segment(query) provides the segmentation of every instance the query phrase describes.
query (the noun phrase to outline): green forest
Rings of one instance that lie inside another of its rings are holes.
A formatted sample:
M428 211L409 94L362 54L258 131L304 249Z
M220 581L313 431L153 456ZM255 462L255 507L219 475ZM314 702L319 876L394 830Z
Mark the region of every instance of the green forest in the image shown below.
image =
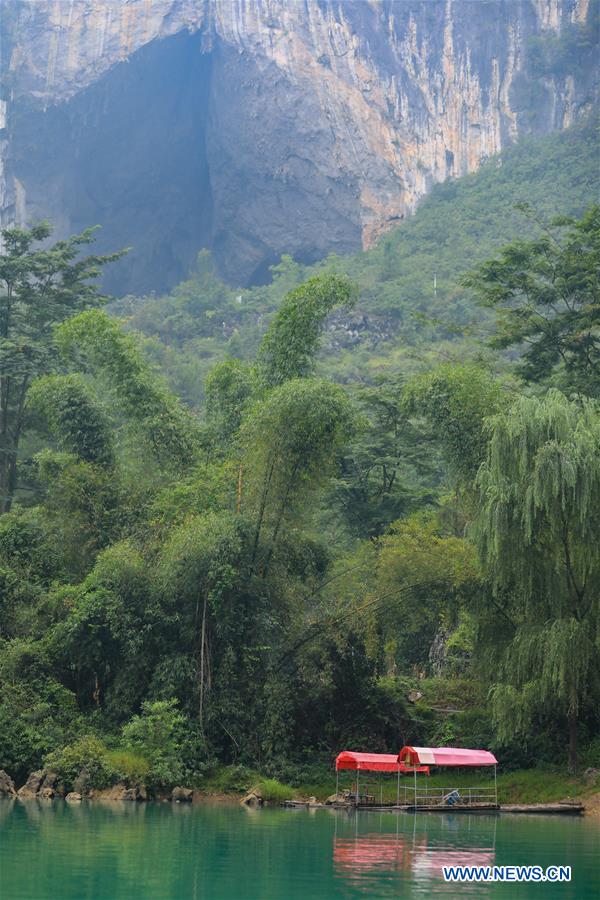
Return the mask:
M247 771L298 786L318 779L342 748L395 752L404 744L488 747L506 771L537 768L574 772L600 765L600 211L593 203L597 173L597 122L548 137L524 140L475 174L437 186L412 218L401 223L370 250L307 267L285 256L273 269L270 284L241 289L220 281L208 252L201 250L195 271L167 296L110 298L102 294L101 272L125 254L94 255L94 228L57 242L48 223L4 229L0 271L0 766L21 784L33 769L51 768L70 790L143 783L154 795L180 784L201 787L221 771L221 786L244 787Z

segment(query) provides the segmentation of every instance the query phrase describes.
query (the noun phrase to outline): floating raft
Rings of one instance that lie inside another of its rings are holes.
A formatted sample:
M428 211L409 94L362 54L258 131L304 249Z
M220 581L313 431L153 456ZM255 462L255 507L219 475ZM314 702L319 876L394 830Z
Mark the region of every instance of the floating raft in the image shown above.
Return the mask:
M498 812L502 808L496 804L482 804L458 804L448 805L444 804L428 805L412 805L405 807L407 811L412 812L443 812L441 813L456 812L476 813L483 812Z
M444 813L465 812L469 813L492 812L496 812L500 811L501 807L495 804L476 804L464 805L460 804L448 805L411 805L367 805L351 806L360 810L381 812L386 811L421 812L433 812Z
M548 804L510 805L501 805L501 812L518 813L568 815L582 815L586 809L582 803L568 803L563 803Z
M311 809L324 808L325 804L324 803L308 800L290 800L292 799L283 801L283 806L286 808Z
M481 804L461 805L457 804L452 806L444 805L396 805L378 806L368 805L350 806L350 808L377 812L388 811L453 813L457 812L464 813L503 813L569 815L582 815L585 811L584 805L580 803L557 803L553 804L530 804L508 805Z

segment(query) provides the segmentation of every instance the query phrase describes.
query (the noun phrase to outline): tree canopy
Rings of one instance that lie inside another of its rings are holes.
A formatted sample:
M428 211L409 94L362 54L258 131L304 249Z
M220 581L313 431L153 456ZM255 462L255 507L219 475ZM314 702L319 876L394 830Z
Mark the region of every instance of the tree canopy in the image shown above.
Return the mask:
M53 231L46 221L28 228L5 228L1 231L3 248L0 254L0 512L9 511L17 485L17 456L25 424L27 391L33 379L56 369L57 357L54 341L54 326L82 310L102 304L107 298L101 295L95 282L103 266L119 258L125 251L103 256L93 255L81 256L81 251L94 241L94 229L88 229L68 239L59 241L48 247L35 245L44 244Z
M474 289L481 301L497 311L497 332L492 345L501 348L514 347L522 352L520 371L526 382L549 382L592 396L600 395L600 206L592 205L580 220L567 217L555 217L536 240L517 240L504 247L500 256L491 260L463 279L464 284Z
M0 766L23 779L31 768L50 765L68 785L145 784L157 794L181 782L200 787L207 774L226 764L235 784L245 781L248 765L297 783L311 776L313 761L326 768L342 745L391 750L403 744L489 746L507 767L561 759L568 739L570 765L596 766L600 723L600 519L600 414L595 385L596 212L552 226L498 250L469 279L469 288L501 314L494 346L475 346L465 331L471 295L440 272L440 297L427 301L432 244L439 245L446 227L426 212L361 257L307 267L286 257L274 270L274 283L238 293L220 284L207 253L165 307L155 298L127 298L101 311L99 293L88 284L106 259L80 263L77 242L39 252L33 248L48 230L14 233L9 257L11 335L4 345L8 466L11 502L0 519ZM480 195L470 182L442 186L439 202ZM43 307L43 273L51 270L51 305ZM491 315L479 322L489 338L495 328ZM359 289L340 273L355 270ZM366 366L364 332L373 340ZM19 346L30 363L18 370Z

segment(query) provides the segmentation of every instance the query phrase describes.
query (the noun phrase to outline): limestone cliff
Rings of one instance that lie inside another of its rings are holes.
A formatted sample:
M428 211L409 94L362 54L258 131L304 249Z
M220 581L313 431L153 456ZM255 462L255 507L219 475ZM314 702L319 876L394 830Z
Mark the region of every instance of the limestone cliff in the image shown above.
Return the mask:
M135 249L114 276L116 290L163 289L184 276L200 246L211 246L223 273L236 282L262 278L268 265L285 251L306 260L371 244L383 230L411 212L434 182L469 172L521 134L564 128L593 104L598 93L595 51L597 4L589 0L266 0L3 0L1 11L4 129L1 133L0 212L3 222L49 216L61 233L98 222L104 226L104 245L133 244Z

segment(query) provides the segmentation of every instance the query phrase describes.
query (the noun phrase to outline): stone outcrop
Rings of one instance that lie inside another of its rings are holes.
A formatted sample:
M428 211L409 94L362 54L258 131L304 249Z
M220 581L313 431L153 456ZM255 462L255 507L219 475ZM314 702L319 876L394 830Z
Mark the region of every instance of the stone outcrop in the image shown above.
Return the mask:
M62 786L58 785L58 778L57 774L46 770L38 770L31 773L28 778L26 783L18 791L18 796L21 800L40 799L52 799L56 796L62 794Z
M255 807L262 806L265 801L259 788L255 787L248 791L244 797L240 800L240 804L246 806Z
M343 252L372 244L382 232L412 212L434 183L470 172L521 134L565 128L591 107L598 95L596 48L571 39L578 28L593 33L594 4L586 0L498 0L477 3L466 0L404 0L400 3L264 0L38 0L34 3L16 1L3 7L2 25L5 97L0 107L0 215L5 223L43 215L55 220L59 234L98 222L106 227L99 248L134 244L133 253L114 267L111 287L124 292L166 288L185 275L200 246L212 248L222 272L236 282L258 280L284 251L308 262L330 251Z
M351 791L345 790L338 793L335 793L326 798L325 805L348 805L350 801L350 797Z
M101 790L92 790L89 794L90 799L99 799L113 801L125 801L129 802L146 801L148 796L145 786L141 784L130 786L122 783L118 783L107 789Z
M82 769L73 782L73 788L74 792L78 793L85 797L91 791L91 779L87 769Z
M192 802L193 796L193 791L194 790L178 786L172 789L171 798L172 802Z
M13 781L10 777L4 770L0 770L0 797L7 798L17 797L17 792Z

